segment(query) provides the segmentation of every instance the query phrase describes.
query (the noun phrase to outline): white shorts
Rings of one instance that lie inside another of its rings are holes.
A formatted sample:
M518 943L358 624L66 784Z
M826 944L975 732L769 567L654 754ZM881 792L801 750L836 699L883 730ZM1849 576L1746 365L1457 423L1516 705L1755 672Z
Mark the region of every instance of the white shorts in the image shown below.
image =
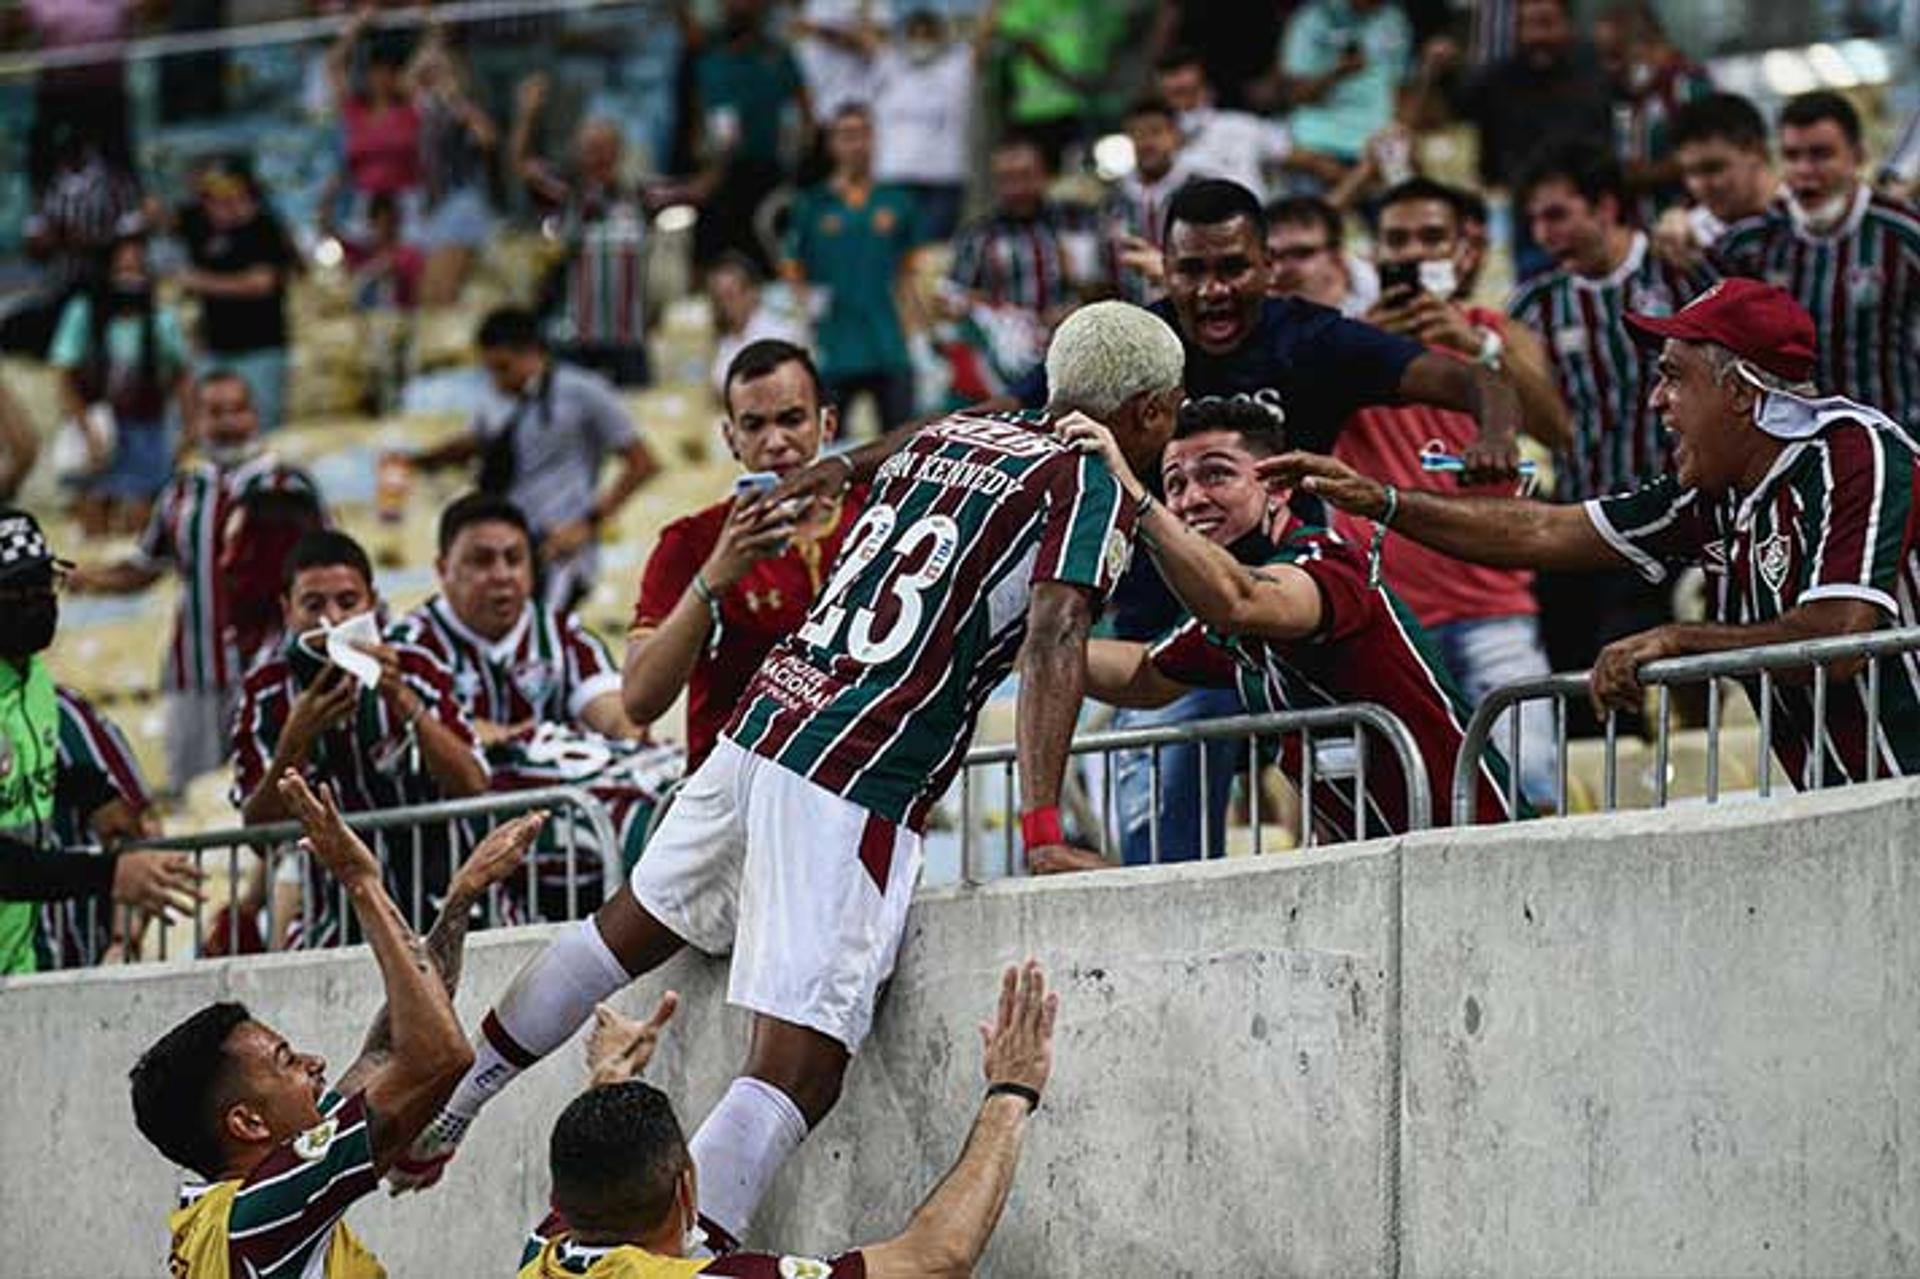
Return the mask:
M639 904L674 933L708 955L732 954L728 1001L783 1021L812 1028L856 1051L869 1032L877 991L893 970L922 861L922 836L869 811L724 738L683 786L632 871L630 886Z

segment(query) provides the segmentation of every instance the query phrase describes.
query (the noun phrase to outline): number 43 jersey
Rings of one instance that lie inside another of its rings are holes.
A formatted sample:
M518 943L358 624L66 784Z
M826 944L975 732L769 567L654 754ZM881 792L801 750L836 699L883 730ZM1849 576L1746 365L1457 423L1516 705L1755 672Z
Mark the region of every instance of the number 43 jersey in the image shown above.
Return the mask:
M754 679L726 734L742 746L879 815L918 831L965 756L980 707L1011 669L1023 639L1033 585L1053 580L1086 589L1096 616L1131 558L1134 511L1105 463L1058 440L1050 420L1039 414L974 415L962 413L930 425L881 467L863 516L848 533L826 586L800 629L775 648Z

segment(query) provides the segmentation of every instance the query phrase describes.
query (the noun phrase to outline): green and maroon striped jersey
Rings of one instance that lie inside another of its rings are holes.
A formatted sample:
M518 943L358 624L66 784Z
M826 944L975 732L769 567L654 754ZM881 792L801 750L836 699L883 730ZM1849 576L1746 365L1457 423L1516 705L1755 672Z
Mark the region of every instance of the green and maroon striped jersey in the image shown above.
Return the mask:
M136 545L133 560L152 569L170 567L179 574L181 585L171 644L163 671L162 686L165 691L215 691L237 686L245 675L242 656L234 650L229 628L230 582L223 582L220 563L235 512L248 494L264 491L299 492L319 503L319 493L310 476L267 453L230 468L203 462L178 471L163 490Z
M1818 339L1818 364L1814 379L1824 394L1841 395L1880 410L1910 429L1920 429L1920 213L1911 205L1875 193L1862 184L1846 219L1830 233L1818 237L1797 227L1788 208L1782 203L1732 226L1711 250L1711 258L1724 273L1761 279L1789 291L1811 314Z
M1674 267L1650 252L1646 235L1635 232L1627 256L1610 276L1590 279L1562 268L1541 274L1520 285L1507 306L1510 314L1533 328L1548 344L1558 385L1571 411L1575 434L1573 446L1556 454L1557 494L1561 500L1583 499L1629 489L1664 472L1669 454L1662 426L1649 404L1656 353L1636 345L1624 323L1626 312L1665 317L1678 310L1711 282L1711 274Z
M1052 580L1081 586L1103 601L1128 565L1135 513L1106 465L1058 440L1047 417L1034 414L980 415L961 413L927 427L881 468L865 511L844 542L831 577L799 631L776 647L753 680L726 734L739 744L882 816L917 830L949 784L965 753L981 705L1011 670L1024 635L1032 585Z
M1894 423L1877 413L1839 409L1825 412L1817 435L1787 445L1761 484L1745 497L1731 492L1716 499L1666 476L1636 492L1586 503L1595 530L1651 581L1661 582L1673 568L1697 564L1705 571L1711 620L1736 626L1768 622L1797 607L1830 597L1862 600L1885 612L1888 623L1909 627L1920 620L1920 553L1916 549L1916 484L1920 484L1920 447ZM1882 660L1878 752L1880 776L1920 774L1920 655L1907 654ZM1869 677L1864 668L1855 678L1830 680L1824 738L1824 780L1832 783L1866 776ZM1810 784L1815 735L1813 686L1772 682L1773 744L1784 768L1802 787ZM1757 704L1758 679L1747 685Z

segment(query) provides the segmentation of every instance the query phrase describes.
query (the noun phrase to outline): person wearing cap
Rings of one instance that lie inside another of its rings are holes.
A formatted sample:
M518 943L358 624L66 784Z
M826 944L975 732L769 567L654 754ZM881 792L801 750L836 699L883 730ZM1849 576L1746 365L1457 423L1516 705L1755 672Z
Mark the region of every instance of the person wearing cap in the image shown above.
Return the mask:
M109 780L90 770L60 767L60 700L41 654L52 642L58 623L58 589L71 565L54 557L35 518L22 511L0 507L0 975L34 972L39 966L38 903L109 894L115 901L158 913L192 908L199 873L183 853L129 852L107 857L69 856L58 848L56 805L91 811L112 798Z
M1296 452L1271 459L1260 467L1269 484L1298 486L1442 552L1483 565L1600 572L1626 564L1658 583L1683 566L1699 565L1707 575L1709 621L1660 625L1620 639L1602 649L1591 675L1595 707L1640 707L1645 693L1637 672L1648 661L1871 631L1897 620L1911 623L1920 597L1920 560L1915 547L1920 448L1901 426L1877 410L1841 397L1820 397L1810 382L1818 350L1812 319L1783 289L1754 281L1729 278L1669 317L1626 316L1635 341L1660 348L1651 402L1674 437L1670 470L1636 491L1567 505L1395 490L1326 457ZM1861 660L1829 664L1823 777L1850 781L1866 775L1869 680ZM1879 772L1889 776L1920 772L1920 674L1905 660L1888 663L1879 684ZM1786 770L1804 787L1814 775L1816 730L1811 676L1787 674L1772 680L1774 748Z

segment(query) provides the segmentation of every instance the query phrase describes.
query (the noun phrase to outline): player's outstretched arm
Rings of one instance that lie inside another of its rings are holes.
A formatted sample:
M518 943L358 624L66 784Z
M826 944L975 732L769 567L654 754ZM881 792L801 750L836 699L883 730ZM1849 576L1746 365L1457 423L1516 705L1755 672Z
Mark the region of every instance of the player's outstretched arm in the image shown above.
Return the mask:
M1322 606L1317 586L1299 570L1258 570L1237 562L1229 551L1189 527L1161 503L1150 500L1145 486L1133 473L1108 427L1082 415L1073 413L1060 424L1061 436L1083 450L1102 456L1128 499L1140 511L1138 533L1166 582L1199 621L1219 633L1287 639L1313 635L1321 626Z
M1009 967L1004 974L994 1025L982 1025L988 1093L961 1154L952 1169L914 1215L905 1231L894 1239L861 1249L869 1279L958 1279L971 1275L1003 1212L1028 1126L1050 1075L1058 996L1048 992L1043 971L1031 960L1023 967Z
M496 827L476 847L456 873L440 911L423 944L449 998L457 993L463 964L464 946L473 907L485 899L492 886L509 881L522 865L549 814L543 810L522 815ZM359 1055L334 1085L342 1095L351 1095L390 1057L393 1047L392 1021L388 1006L383 1004L369 1029Z
M1629 561L1603 539L1581 506L1514 498L1457 496L1405 489L1397 491L1397 508L1389 525L1393 531L1459 559L1492 567L1579 571L1630 567ZM1379 521L1387 509L1385 486L1324 455L1293 451L1257 463L1261 478L1276 489L1301 488L1346 511Z
M342 885L381 971L393 1033L392 1050L383 1063L368 1073L363 1090L369 1114L374 1167L383 1174L435 1114L474 1060L439 973L384 888L380 866L370 850L344 823L328 787L317 797L296 772L288 770L278 783L282 798L306 828L305 846Z

